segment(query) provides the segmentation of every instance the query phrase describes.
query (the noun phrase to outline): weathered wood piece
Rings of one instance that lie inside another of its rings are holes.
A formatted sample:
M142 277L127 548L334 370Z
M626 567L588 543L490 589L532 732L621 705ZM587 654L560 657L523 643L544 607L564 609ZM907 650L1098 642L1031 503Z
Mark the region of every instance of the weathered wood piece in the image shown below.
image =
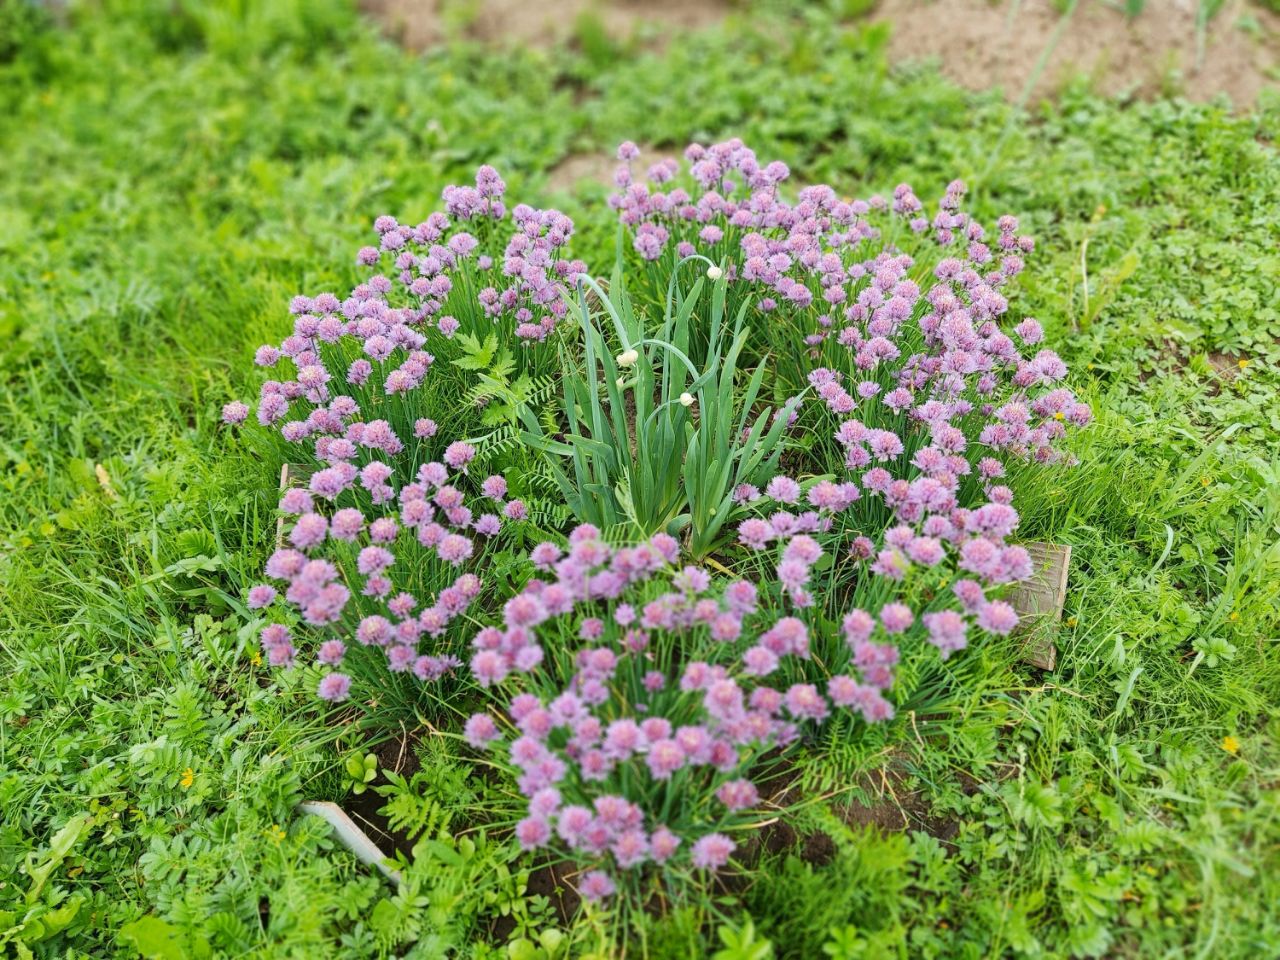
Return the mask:
M284 463L281 469L280 487L279 488L281 496L292 487L302 487L308 482L314 468L300 464ZM285 517L282 515L277 518L275 541L277 550L284 546L285 523Z
M364 864L374 866L388 879L398 885L402 882L400 873L387 865L389 858L350 817L346 812L335 803L324 801L305 801L296 806L299 812L320 817L329 823L338 839Z
M1056 665L1057 650L1054 640L1065 603L1071 547L1039 542L1023 543L1031 558L1033 567L1032 576L1027 580L1017 584L1009 600L1021 619L1016 635L1025 639L1023 660L1043 670L1053 670Z

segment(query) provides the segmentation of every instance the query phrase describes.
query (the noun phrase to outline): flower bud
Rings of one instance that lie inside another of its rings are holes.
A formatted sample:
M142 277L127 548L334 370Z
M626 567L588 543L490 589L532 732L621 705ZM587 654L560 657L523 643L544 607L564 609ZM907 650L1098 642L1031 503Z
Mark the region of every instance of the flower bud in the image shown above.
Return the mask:
M707 268L706 274L707 278L713 281L719 280L723 276L723 271L719 266L713 265Z
M689 392L683 392L679 398L679 403L686 408L691 406L694 402L694 398Z
M629 367L635 364L639 358L639 353L634 349L628 349L617 356L616 361L619 367Z

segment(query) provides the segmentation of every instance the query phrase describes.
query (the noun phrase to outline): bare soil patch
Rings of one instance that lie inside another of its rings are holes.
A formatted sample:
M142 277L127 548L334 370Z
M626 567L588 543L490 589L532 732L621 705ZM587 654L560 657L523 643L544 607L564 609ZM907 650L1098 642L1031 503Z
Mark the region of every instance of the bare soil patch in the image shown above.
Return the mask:
M1180 93L1198 101L1226 93L1237 107L1253 105L1262 89L1280 84L1280 15L1250 0L1228 0L1202 27L1198 20L1201 0L1147 0L1142 11L1132 18L1107 0L1081 0L1065 19L1054 0L879 0L867 19L891 24L890 55L895 62L937 60L944 75L970 89L1000 88L1015 101L1029 85L1031 97L1053 96L1068 81L1083 74L1100 93L1145 96ZM680 33L716 25L735 8L731 0L558 0L553 4L526 0L363 0L363 7L398 41L418 51L456 37L503 47L548 47L574 39L584 15L610 38L659 46ZM583 157L570 180L603 178Z
M614 172L618 164L613 154L602 150L594 153L579 153L571 154L562 160L548 173L547 189L550 193L569 192L581 182L586 182L608 186L612 185Z
M1204 101L1225 92L1238 107L1252 104L1265 86L1275 86L1280 78L1280 16L1248 0L1228 0L1200 31L1197 25L1199 0L1149 0L1140 14L1130 19L1122 10L1098 0L1082 0L1066 20L1051 0L935 0L880 0L872 19L892 23L890 54L895 61L937 59L945 76L970 89L1001 87L1010 99L1017 99L1030 81L1032 97L1051 96L1062 84L1083 73L1100 93L1148 96L1176 93ZM1041 55L1051 48L1044 67L1036 74Z
M391 34L411 49L423 49L453 37L475 40L499 46L549 46L571 39L582 17L589 16L612 38L623 41L644 34L659 43L670 36L716 24L732 9L727 0L557 0L548 3L535 0L363 0L362 8L384 23Z

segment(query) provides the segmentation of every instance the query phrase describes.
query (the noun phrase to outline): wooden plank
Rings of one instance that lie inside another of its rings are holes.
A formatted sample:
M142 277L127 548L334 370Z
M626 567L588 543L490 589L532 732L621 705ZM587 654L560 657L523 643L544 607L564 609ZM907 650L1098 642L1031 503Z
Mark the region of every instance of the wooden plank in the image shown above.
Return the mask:
M1057 649L1054 641L1065 603L1071 547L1039 542L1030 542L1023 545L1031 557L1033 568L1032 577L1018 584L1008 600L1019 614L1020 622L1016 635L1025 638L1024 661L1044 670L1053 670L1056 665Z
M296 807L299 812L320 817L329 823L338 839L364 864L374 866L388 879L399 886L402 880L400 873L388 865L390 859L351 818L346 812L335 803L324 801L304 801Z
M291 463L282 464L279 489L281 497L290 487L301 487L305 485L314 471L314 467ZM277 519L275 541L277 551L284 546L285 527L285 518L282 513Z

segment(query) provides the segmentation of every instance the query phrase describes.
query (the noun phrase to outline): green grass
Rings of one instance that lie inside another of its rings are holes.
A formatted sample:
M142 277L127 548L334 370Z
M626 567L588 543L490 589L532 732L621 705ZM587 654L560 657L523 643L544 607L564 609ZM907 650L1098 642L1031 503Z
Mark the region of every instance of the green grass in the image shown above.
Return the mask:
M878 742L850 745L804 771L814 784L847 785L893 745L900 790L922 789L933 817L955 821L953 838L852 829L823 805L806 809L797 829L822 829L834 839L834 860L817 868L785 849L733 894L649 923L642 942L653 955L746 957L767 938L778 957L987 956L1270 956L1280 951L1280 711L1279 298L1280 102L1246 116L1181 102L1115 104L1076 88L1024 112L950 86L929 71L890 72L878 31L844 30L813 14L804 24L740 21L652 54L587 61L569 51L494 55L464 46L417 59L382 41L343 4L230 5L115 3L74 8L64 29L18 13L0 3L18 43L0 50L0 544L0 945L15 956L132 956L152 914L184 939L174 956L198 955L205 941L227 956L439 956L450 942L478 957L506 951L491 918L505 913L527 939L558 924L544 897L521 889L524 868L498 834L432 852L398 895L292 808L302 797L341 797L355 731L326 729L296 692L258 664L239 598L271 546L276 471L216 426L220 404L249 392L251 349L280 335L292 293L351 282L350 257L375 213L425 214L444 185L492 161L520 196L538 193L557 159L626 139L676 149L688 139L738 135L806 180L883 190L906 178L929 200L955 175L968 179L979 216L1015 211L1041 243L1023 279L1020 307L1043 321L1099 416L1078 450L1084 465L1044 491L1023 532L1072 544L1075 554L1058 670L1049 676L973 650L974 689L940 718L903 718ZM484 799L487 785L428 737L424 778L391 799L400 818L438 825ZM575 954L610 950L595 919L564 930ZM579 256L612 243L605 230L584 236ZM559 198L571 216L602 187Z

